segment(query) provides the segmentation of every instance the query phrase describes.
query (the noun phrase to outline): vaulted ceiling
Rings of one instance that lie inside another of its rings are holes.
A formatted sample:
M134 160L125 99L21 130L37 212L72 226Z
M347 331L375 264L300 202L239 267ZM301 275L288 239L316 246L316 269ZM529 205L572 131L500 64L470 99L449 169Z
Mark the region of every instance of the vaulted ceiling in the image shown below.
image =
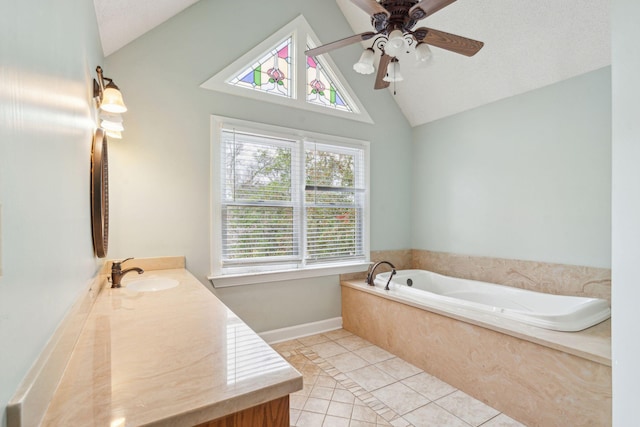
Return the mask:
M458 0L418 24L485 42L485 46L478 54L470 58L433 47L433 61L425 68L414 68L409 60L401 61L403 80L387 89L395 92L394 99L413 127L505 98L519 94L610 65L611 61L610 32L610 0ZM194 0L94 0L104 55L109 55L136 38L198 1ZM371 30L370 17L349 0L335 0L355 33ZM370 80L373 87L374 76L357 76ZM336 40L350 34L336 34ZM321 40L326 43L334 40Z

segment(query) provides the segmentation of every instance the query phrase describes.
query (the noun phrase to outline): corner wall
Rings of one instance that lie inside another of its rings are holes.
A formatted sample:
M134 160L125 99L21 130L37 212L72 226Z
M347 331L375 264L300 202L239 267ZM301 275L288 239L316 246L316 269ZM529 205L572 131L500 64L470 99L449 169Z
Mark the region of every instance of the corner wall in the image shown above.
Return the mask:
M50 2L27 0L16 2L2 0L0 19L0 185L1 224L0 331L0 425L6 425L6 404L68 310L101 264L93 255L89 201L90 152L94 125L91 86L95 68L103 60L99 39L93 2L74 0Z
M414 128L413 167L412 248L446 253L525 260L606 268L610 267L611 229L611 69L607 67L546 87Z
M640 287L638 281L638 261L640 257L640 144L640 109L638 105L640 58L637 41L640 36L640 28L637 23L637 18L640 14L640 3L635 0L614 0L612 4L613 52L612 78L613 88L613 191L612 206L613 218L612 253L613 286L612 291L612 351L613 373L613 422L616 427L632 426L638 423L637 410L640 393L640 342L637 329L639 324L638 303L640 299Z

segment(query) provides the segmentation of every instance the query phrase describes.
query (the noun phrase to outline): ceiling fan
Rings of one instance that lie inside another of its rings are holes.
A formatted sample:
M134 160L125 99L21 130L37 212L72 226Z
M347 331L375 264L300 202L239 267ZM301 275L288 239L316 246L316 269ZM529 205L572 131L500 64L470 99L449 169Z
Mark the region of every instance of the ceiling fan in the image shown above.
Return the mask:
M317 56L342 47L362 41L373 40L372 46L364 51L359 62L354 65L355 70L363 74L370 74L374 72L373 62L375 53L374 46L380 50L381 56L374 88L381 89L388 87L390 83L402 80L397 56L411 48L415 50L417 60L424 63L430 56L429 44L449 51L467 56L473 56L483 47L484 43L456 35L425 27L413 29L417 22L433 14L457 0L350 0L357 6L371 16L371 23L375 30L358 34L305 51L306 56Z

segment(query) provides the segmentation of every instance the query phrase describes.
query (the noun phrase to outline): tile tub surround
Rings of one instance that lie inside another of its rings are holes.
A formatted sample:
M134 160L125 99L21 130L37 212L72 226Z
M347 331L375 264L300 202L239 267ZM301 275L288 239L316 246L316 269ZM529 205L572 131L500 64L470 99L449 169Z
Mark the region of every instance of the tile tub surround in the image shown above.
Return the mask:
M611 269L520 260L463 255L421 250L412 250L412 268L427 270L453 277L476 280L510 286L546 293L590 297L611 300Z
M407 250L371 251L370 255L370 259L372 263L380 261L389 261L398 269L410 269L412 265L412 250L406 249ZM340 275L340 280L364 280L368 272L364 272L350 273ZM378 272L390 271L390 267L387 265L382 265L375 271Z
M302 376L225 306L184 268L153 270L153 275L177 280L181 283L174 288L156 292L135 292L126 289L127 283L145 276L129 275L123 279L123 289L104 288L94 303L59 385L54 394L41 425L195 425L284 399L288 402L288 394L302 388ZM130 266L141 266L132 260Z
M610 359L599 362L555 349L471 323L434 313L376 295L360 283L342 282L343 324L344 328L416 366L528 426L550 426L580 425L611 426L611 374ZM604 324L596 326L595 336L601 335ZM576 333L563 333L576 339Z
M482 281L546 293L601 298L611 302L611 269L601 268L499 258L464 255L413 249L405 250L379 251L371 251L371 262L388 260L399 269L422 269L453 277ZM340 275L340 281L363 280L366 276L366 272ZM380 272L389 270L388 266L380 266Z
M343 329L332 331L274 344L274 348L304 375L304 389L291 394L291 425L300 427L373 426L410 426L467 427L471 426L494 427L524 427L523 425L398 357Z

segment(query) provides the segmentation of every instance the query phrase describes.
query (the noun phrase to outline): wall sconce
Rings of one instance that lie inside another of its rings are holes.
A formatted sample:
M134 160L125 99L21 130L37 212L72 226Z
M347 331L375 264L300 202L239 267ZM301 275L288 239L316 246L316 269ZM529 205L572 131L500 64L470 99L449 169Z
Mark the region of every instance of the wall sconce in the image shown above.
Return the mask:
M123 101L122 94L111 78L103 76L102 68L99 65L96 69L98 80L93 79L93 94L96 99L101 112L100 117L101 120L100 127L104 129L107 135L119 139L121 138L121 133L124 129L121 113L127 112L127 108ZM105 87L105 80L108 82Z

